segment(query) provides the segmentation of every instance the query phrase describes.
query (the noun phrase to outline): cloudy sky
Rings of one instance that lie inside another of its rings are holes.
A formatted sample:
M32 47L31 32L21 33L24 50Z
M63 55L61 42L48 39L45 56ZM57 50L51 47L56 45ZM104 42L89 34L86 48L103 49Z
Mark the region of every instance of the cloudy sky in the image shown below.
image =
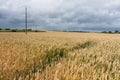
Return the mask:
M76 30L95 31L114 30L120 30L120 0L0 0L0 28L10 28L23 29L24 27L24 10L26 6L28 9L28 27L33 29L50 30Z

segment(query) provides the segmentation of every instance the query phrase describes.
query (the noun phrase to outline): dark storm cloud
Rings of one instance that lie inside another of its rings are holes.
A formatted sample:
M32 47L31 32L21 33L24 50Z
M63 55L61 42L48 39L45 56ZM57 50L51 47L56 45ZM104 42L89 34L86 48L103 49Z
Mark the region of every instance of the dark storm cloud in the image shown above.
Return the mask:
M2 13L0 13L0 19L5 19L7 17Z
M24 28L24 8L27 7L28 7L28 24L29 28L36 29L55 30L92 30L96 31L109 30L119 29L120 27L120 1L118 0L113 0L115 1L109 0L98 0L100 1L94 0L72 0L25 0L27 1L21 0L10 0L4 1L6 0L1 0L0 3L0 27L5 28Z

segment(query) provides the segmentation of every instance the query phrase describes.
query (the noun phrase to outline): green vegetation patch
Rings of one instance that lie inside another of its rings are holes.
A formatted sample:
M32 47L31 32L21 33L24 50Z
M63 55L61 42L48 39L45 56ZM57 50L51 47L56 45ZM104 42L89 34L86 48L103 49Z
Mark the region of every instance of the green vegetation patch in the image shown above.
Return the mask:
M34 60L33 58L33 64L26 65L28 66L25 68L25 70L18 71L17 69L14 74L15 76L16 74L16 80L18 76L22 75L22 77L28 76L26 75L33 76L31 74L38 72L43 72L46 68L47 66L51 66L51 65L56 63L57 62L62 60L62 59L67 57L67 53L68 53L66 49L62 48L55 48L51 49L47 51L46 52L46 53L40 56L35 58Z
M78 43L77 45L72 48L72 50L80 49L89 48L93 46L94 44L95 46L95 42L91 41L88 41L82 44Z

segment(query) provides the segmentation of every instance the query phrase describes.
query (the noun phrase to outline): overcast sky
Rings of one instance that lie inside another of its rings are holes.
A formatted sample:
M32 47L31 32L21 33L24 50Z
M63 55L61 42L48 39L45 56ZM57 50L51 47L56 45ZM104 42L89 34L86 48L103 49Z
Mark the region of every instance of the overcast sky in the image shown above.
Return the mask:
M23 29L24 27L24 8L27 7L28 9L28 27L33 29L50 30L76 30L95 31L114 30L120 30L120 0L0 0L0 28L10 28Z

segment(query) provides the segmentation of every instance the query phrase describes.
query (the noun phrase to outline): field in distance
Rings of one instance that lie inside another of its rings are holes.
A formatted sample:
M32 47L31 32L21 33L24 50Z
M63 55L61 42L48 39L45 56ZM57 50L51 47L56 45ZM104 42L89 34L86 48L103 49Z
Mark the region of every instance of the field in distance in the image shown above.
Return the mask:
M51 32L47 31L49 32L40 32L34 33L36 32L30 32L26 35L22 32L18 32L14 33L10 32L1 32L0 35L0 80L120 80L120 34L113 34L93 33L83 33L63 32Z

